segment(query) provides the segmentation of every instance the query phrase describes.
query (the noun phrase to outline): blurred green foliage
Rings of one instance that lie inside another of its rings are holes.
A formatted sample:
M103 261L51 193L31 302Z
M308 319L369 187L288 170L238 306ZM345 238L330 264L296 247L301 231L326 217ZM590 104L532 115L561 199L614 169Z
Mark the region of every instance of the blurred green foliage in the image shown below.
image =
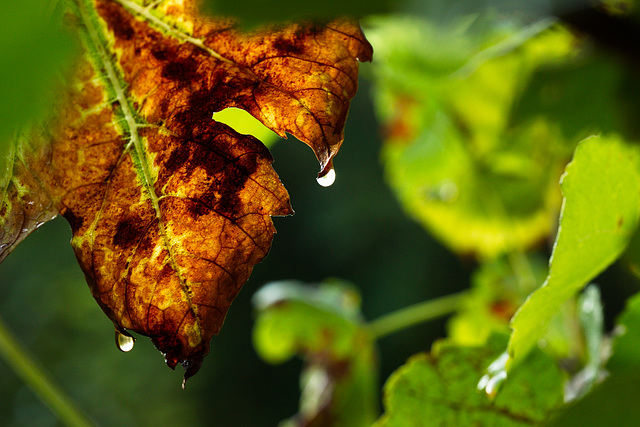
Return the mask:
M491 18L472 17L445 25L414 19L368 21L371 30L368 34L375 48L378 65L373 70L376 87L375 98L378 114L384 122L386 140L383 156L389 182L407 211L454 251L489 258L511 251L526 250L551 233L560 201L557 183L562 170L577 141L576 134L587 134L585 127L596 125L590 118L594 107L581 116L564 97L574 89L535 81L539 89L527 91L537 70L563 70L576 65L576 39L564 28L545 20L520 29L510 22L491 23ZM562 116L553 114L540 99L539 93L556 89L553 107L573 116L573 123L582 123L580 131L563 129ZM415 50L415 39L425 43ZM609 114L603 114L601 121L607 122Z
M640 369L638 363L640 359L640 348L637 344L640 340L640 294L629 300L628 307L620 317L614 340L611 358L606 365L607 377L590 393L581 400L576 402L549 424L556 426L613 425L634 425L640 416L640 408L637 403L639 395L637 386L640 380Z
M56 7L57 1L51 0L33 0L26 7L24 3L7 1L0 3L0 15L2 22L0 27L0 101L0 148L4 147L15 131L21 130L27 123L46 117L53 107L55 88L60 85L75 53L75 44L72 34L63 27L62 10Z
M502 334L506 335L510 333L509 321L526 298L544 279L547 273L547 261L539 254L535 254L524 260L504 257L483 264L474 271L471 280L471 288L463 308L459 310L448 322L448 333L451 340L459 344L477 346L483 345L489 337L495 334ZM519 268L526 268L527 272L519 272Z
M369 426L377 417L377 398L378 388L376 355L373 338L364 325L359 312L360 299L354 287L330 280L315 288L296 282L279 282L268 284L254 295L254 303L258 312L254 332L254 345L259 355L268 363L281 363L296 355L304 358L306 366L301 376L302 394L299 413L281 426L310 425L329 425L350 427Z
M241 134L248 134L254 136L269 148L280 139L276 133L267 128L259 121L244 110L236 108L227 108L219 112L213 113L213 119L218 122L224 123L226 124Z
M262 24L269 24L275 22L286 22L307 19L326 20L348 16L358 19L370 14L390 13L402 2L398 0L354 0L347 2L340 0L307 1L287 0L239 0L233 1L205 0L205 8L209 13L222 16L231 16L238 20L239 24L246 28L253 28Z

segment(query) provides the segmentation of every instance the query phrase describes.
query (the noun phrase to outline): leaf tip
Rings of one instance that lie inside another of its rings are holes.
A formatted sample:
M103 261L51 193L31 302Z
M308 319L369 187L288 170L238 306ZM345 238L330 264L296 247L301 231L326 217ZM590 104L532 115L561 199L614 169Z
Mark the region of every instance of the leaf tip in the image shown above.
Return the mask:
M186 359L181 362L182 365L185 370L185 373L183 377L182 389L185 389L187 380L198 372L202 364L203 360L203 356L199 357Z

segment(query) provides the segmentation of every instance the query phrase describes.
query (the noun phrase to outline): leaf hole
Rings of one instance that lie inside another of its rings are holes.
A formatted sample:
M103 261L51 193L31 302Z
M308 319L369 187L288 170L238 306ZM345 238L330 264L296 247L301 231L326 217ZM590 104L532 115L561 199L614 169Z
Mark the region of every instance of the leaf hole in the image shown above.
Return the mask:
M212 118L216 121L227 125L240 134L249 135L253 136L259 140L265 145L269 147L279 139L278 135L261 123L260 121L244 110L238 108L230 107L214 113Z

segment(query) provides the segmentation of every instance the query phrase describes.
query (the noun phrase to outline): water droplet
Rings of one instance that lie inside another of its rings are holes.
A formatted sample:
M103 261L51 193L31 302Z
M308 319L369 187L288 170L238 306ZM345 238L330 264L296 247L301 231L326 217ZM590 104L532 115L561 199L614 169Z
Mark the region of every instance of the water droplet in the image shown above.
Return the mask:
M123 352L128 352L132 350L134 346L135 342L135 338L129 334L126 330L116 328L115 333L115 338L116 344L119 350Z
M317 180L318 184L324 187L328 187L332 185L335 181L336 177L336 173L331 163L329 163L322 172L318 175Z
M495 397L500 387L505 381L507 378L506 366L509 359L509 354L505 351L495 360L491 363L487 369L487 374L482 377L477 385L478 390L483 390L491 398Z
M494 376L490 377L485 381L484 388L485 392L490 398L494 398L496 396L500 386L503 384L507 377L507 371L500 371ZM481 381L485 380L484 376Z

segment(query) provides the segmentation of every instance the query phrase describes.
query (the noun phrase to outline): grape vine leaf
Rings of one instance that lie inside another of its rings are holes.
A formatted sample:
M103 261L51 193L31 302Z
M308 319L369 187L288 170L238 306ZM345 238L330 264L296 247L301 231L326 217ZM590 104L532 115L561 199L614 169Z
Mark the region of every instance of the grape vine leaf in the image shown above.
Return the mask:
M282 137L290 133L314 149L321 166L321 175L332 169L332 161L343 140L343 130L349 104L357 89L358 60L371 60L372 49L357 25L345 19L326 24L298 24L247 34L238 33L230 20L209 18L198 13L196 1L67 0L67 20L76 31L86 52L77 64L54 116L44 125L27 130L17 139L0 198L0 260L37 226L60 212L69 222L73 231L72 245L95 299L122 335L129 329L150 337L172 369L181 362L187 378L196 373L209 349L211 337L219 332L229 306L249 276L254 265L267 255L275 231L270 216L292 214L288 194L271 166L272 157L261 142L212 119L212 113L231 107L244 109Z
M374 426L380 427L472 425L483 426L498 426L541 425L563 404L563 386L564 376L553 360L541 351L530 354L526 361L514 370L511 382L506 382L492 399L485 393L479 393L476 386L488 364L504 347L504 339L496 335L489 339L487 345L480 347L454 345L448 342L436 343L431 353L413 355L408 362L393 373L384 386L384 400L385 412Z
M509 353L511 362L523 358L542 336L551 319L560 309L563 303L573 296L593 278L618 258L626 248L637 227L640 214L640 196L637 191L640 184L640 153L635 146L629 145L615 136L590 137L578 145L573 160L567 167L561 183L564 198L559 229L550 261L549 275L541 287L532 293L516 314L512 321L513 330L509 344Z

